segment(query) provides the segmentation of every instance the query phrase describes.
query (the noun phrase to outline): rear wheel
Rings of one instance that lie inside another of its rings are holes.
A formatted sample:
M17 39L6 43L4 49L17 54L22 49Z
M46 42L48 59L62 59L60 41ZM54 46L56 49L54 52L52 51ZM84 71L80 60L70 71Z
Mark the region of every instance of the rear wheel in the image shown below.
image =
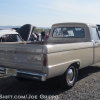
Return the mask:
M68 89L73 87L77 79L78 73L78 67L74 64L70 66L66 71L60 78L61 83L60 81L60 83L63 88L67 88Z

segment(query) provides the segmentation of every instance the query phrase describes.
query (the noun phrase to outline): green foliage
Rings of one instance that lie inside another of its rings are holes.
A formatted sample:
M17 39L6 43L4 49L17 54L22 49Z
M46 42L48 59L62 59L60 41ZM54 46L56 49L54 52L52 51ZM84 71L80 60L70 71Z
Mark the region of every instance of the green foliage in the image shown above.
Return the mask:
M48 27L47 29L43 28L35 28L34 32L37 33L41 33L44 29L45 33L48 33L50 29Z

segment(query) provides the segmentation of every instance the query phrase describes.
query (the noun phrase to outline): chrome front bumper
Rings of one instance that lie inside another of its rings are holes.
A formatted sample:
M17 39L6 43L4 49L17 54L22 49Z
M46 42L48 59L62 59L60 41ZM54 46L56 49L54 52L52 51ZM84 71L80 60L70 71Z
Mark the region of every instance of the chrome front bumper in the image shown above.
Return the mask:
M29 79L33 79L42 81L46 81L46 79L47 75L42 73L31 72L29 71L17 70L17 77L20 77ZM6 74L6 68L0 67L0 73L2 74Z

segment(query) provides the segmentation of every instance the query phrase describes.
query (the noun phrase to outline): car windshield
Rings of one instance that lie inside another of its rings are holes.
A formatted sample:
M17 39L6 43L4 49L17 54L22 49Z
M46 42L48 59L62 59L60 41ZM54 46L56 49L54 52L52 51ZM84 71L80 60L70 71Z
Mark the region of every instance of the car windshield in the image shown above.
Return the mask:
M17 34L4 34L6 35L2 35L0 38L0 42L21 42L22 41L19 35Z

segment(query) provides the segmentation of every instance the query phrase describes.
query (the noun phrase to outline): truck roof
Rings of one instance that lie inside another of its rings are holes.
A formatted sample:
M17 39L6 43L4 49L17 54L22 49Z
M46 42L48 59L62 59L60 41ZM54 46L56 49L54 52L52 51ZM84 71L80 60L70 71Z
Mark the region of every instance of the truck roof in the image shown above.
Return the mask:
M59 23L51 25L53 26L57 26L70 25L70 26L73 25L71 26L76 25L81 25L90 26L94 27L92 26L96 26L96 24L85 23L77 22L68 22L64 23Z

